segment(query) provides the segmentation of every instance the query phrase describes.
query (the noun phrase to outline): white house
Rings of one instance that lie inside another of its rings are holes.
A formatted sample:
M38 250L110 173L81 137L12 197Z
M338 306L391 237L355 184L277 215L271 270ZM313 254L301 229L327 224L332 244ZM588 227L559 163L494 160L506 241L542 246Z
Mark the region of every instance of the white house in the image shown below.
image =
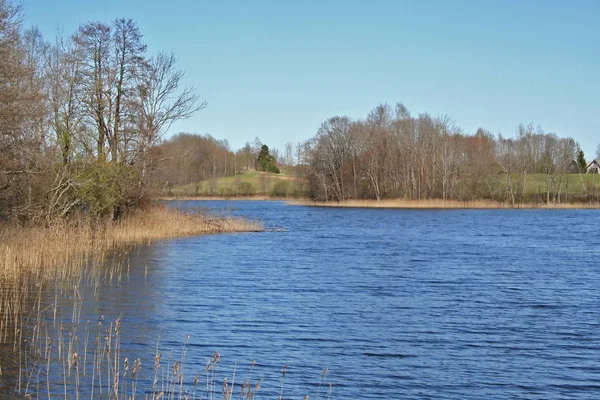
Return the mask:
M600 174L600 165L595 158L587 167L586 169L586 173L593 173Z

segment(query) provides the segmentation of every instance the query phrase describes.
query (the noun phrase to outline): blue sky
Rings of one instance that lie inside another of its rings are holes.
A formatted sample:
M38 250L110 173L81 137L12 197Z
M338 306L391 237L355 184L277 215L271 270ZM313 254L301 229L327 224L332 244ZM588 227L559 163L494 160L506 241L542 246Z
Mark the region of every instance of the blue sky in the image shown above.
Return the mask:
M481 126L495 133L513 136L518 123L532 123L561 136L572 136L580 143L589 159L593 156L600 139L600 0L552 1L435 0L415 1L354 0L204 1L105 0L101 1L63 0L21 0L25 10L25 24L38 26L47 38L53 38L58 27L69 34L80 24L91 20L108 21L118 17L132 18L138 22L150 51L173 50L179 58L179 67L186 71L186 83L193 85L210 106L190 119L173 125L169 133L186 132L209 133L216 137L228 139L234 150L257 137L271 147L282 148L287 141L298 142L313 136L321 122L334 115L347 115L353 118L363 117L378 104L403 102L414 115L425 111L435 116L447 114L469 134Z

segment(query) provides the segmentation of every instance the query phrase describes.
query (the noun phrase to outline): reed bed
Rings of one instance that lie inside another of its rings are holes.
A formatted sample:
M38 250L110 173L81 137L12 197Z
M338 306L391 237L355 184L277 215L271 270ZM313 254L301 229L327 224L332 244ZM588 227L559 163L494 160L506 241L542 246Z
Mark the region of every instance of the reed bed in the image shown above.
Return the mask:
M29 398L66 399L92 398L118 400L149 399L199 399L248 400L257 398L261 394L280 400L285 398L285 385L288 363L281 370L279 391L275 382L268 382L256 377L257 369L256 361L240 366L235 362L232 368L221 364L221 355L215 351L203 364L188 361L188 349L191 337L187 334L179 349L163 350L157 342L154 353L132 354L123 348L122 344L124 327L120 318L114 321L101 320L93 322L60 322L44 316L44 310L38 310L35 329L18 351L18 376L13 382L14 387L2 387L0 374L0 390L9 390L17 397ZM326 380L328 368L324 368L319 381L316 376L311 390L316 390L315 400L332 398L333 384ZM307 394L304 399L313 398Z
M200 213L187 213L161 206L154 206L131 214L119 220L100 221L93 224L77 220L62 220L47 226L19 227L7 227L0 231L0 282L20 282L24 279L33 279L33 282L46 279L59 280L71 277L79 273L82 267L91 263L101 263L108 251L119 246L135 244L145 244L157 239L214 233L237 232L251 232L264 230L261 223L241 218L216 216Z
M157 346L156 354L123 354L121 350L122 327L120 318L115 321L81 321L81 309L84 297L94 295L93 286L105 278L120 277L126 270L112 254L130 251L132 245L143 244L163 238L214 233L263 231L263 224L244 219L181 211L163 206L156 206L139 212L131 213L120 220L91 223L75 220L63 220L48 226L4 227L0 232L0 346L0 392L24 398L189 399L253 399L261 388L262 380L252 380L253 362L245 379L234 366L233 374L221 381L225 373L220 366L220 355L216 352L201 370L193 372L186 362L188 335L178 357L166 359ZM280 396L282 400L284 372Z
M81 296L77 291L85 280L88 286L97 288L102 280L111 281L115 278L120 280L123 275L122 257L114 257L117 252L125 253L138 244L147 244L154 240L172 237L213 233L261 231L263 227L261 223L244 219L210 215L202 213L183 212L163 206L153 206L137 212L133 212L121 219L90 222L79 219L62 219L46 226L11 226L0 228L0 344L12 344L15 349L19 348L25 327L32 314L30 304L40 303L41 291L51 287L58 295L71 292L73 300ZM51 307L55 311L52 319L56 320L56 301Z
M348 200L340 202L318 202L307 200L299 200L289 201L289 204L298 205L324 207L370 208L387 208L410 209L516 209L595 209L600 208L600 203L531 203L517 204L513 205L510 203L487 200L460 201L456 200L430 199L415 200L401 199L390 199L388 200Z

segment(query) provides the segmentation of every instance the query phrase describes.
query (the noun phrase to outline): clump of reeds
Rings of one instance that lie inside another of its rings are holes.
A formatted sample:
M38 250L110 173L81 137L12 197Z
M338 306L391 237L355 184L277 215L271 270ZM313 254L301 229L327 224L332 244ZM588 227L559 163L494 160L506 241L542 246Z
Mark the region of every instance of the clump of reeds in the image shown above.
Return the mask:
M25 306L38 296L38 310L42 287L52 286L57 293L73 290L73 300L81 297L77 290L84 278L98 282L102 274L109 279L122 276L122 266L118 259L105 264L107 256L112 250L138 244L145 244L157 239L180 236L227 232L247 232L264 230L260 223L243 219L189 212L185 213L165 206L155 206L131 213L120 219L91 222L75 218L65 218L48 225L36 226L0 226L0 343L12 343L17 350L21 341L24 322L30 312ZM77 307L73 307L73 323L78 319ZM54 310L53 320L56 321L56 302L49 307ZM77 357L72 363L79 366L80 362Z
M130 214L119 220L108 220L92 224L79 220L66 219L57 221L49 226L17 227L6 227L0 231L0 282L12 281L17 282L22 279L33 279L34 283L45 278L59 279L71 277L79 272L83 266L93 263L101 263L107 251L120 245L140 244L163 238L211 233L260 231L264 228L260 223L242 218L215 216L202 213L185 213L168 207L154 206Z
M102 317L96 322L56 322L44 317L43 310L36 321L37 330L44 335L33 335L19 351L19 373L13 393L29 398L103 398L119 400L142 398L161 399L215 399L231 400L235 398L249 400L256 398L263 385L263 379L253 380L255 361L250 364L246 379L241 382L236 382L237 363L234 364L231 375L221 367L221 356L217 351L209 358L204 369L205 383L202 383L201 372L192 370L198 365L188 365L187 348L191 336L186 335L180 354L175 351L164 357L157 342L155 354L136 355L124 354L121 342L123 338L121 317L111 323ZM282 371L281 385L277 398L284 399L284 381L288 367L287 363ZM327 373L326 368L322 375L316 397L318 400L321 384ZM272 387L272 392L264 395L276 396Z

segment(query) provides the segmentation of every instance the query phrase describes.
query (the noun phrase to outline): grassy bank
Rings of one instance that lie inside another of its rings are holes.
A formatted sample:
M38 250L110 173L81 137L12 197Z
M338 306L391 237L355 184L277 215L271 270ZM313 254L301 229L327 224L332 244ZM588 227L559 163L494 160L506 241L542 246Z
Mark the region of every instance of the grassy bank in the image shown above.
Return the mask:
M269 196L277 197L298 196L303 195L302 190L294 176L283 173L279 174L253 171L234 175L221 177L214 179L203 180L196 183L174 186L156 195L160 197L220 197L218 198Z
M264 229L260 223L238 218L219 217L193 213L183 213L173 209L159 206L153 206L131 214L118 221L109 220L92 225L77 221L60 221L48 227L39 226L29 227L6 227L0 231L0 277L3 281L17 280L25 276L35 279L69 277L83 266L95 260L100 261L107 251L122 245L141 244L164 238L212 233L258 231Z
M516 204L513 206L509 203L496 202L487 200L465 201L433 199L419 200L391 199L389 200L350 200L342 202L316 202L308 200L298 200L290 201L289 204L299 205L325 207L373 208L425 209L505 209L514 208L531 209L535 208L546 209L593 209L600 208L600 203L564 203L556 204L536 203Z

